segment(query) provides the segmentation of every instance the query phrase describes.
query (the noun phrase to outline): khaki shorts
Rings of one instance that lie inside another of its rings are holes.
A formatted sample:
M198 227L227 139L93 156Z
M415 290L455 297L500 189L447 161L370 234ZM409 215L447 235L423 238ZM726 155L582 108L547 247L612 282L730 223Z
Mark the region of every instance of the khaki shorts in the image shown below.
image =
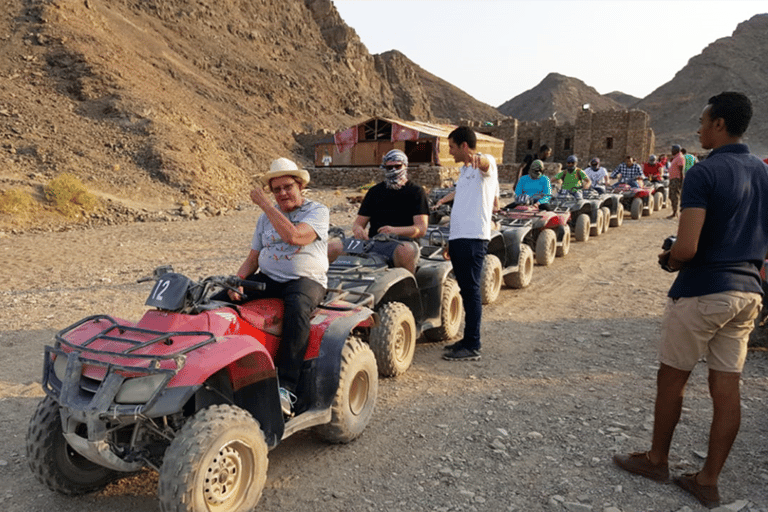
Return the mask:
M690 372L699 360L705 355L709 369L725 372L741 373L746 358L748 339L760 310L762 298L758 293L731 291L696 297L688 297L668 300L662 325L662 332L659 347L659 361L674 368Z

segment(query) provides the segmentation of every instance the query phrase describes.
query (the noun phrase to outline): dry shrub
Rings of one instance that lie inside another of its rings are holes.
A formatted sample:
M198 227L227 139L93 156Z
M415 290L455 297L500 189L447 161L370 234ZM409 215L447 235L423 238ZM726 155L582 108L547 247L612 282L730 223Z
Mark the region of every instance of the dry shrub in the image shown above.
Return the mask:
M65 173L52 180L46 185L44 190L46 199L51 202L56 210L68 217L76 217L82 212L90 212L96 209L99 203L98 198L88 191L84 184L75 176L69 173Z
M34 200L30 194L21 190L15 189L0 191L0 213L9 214L20 217L25 217L29 215L34 208Z

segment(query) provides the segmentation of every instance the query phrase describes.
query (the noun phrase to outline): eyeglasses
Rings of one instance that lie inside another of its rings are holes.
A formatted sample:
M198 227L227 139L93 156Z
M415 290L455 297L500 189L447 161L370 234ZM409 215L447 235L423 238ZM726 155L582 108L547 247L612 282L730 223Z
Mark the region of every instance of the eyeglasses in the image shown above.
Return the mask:
M401 169L403 168L403 164L398 164L394 165L385 165L385 169L388 170L396 170Z
M292 189L296 184L295 182L290 184L289 184L279 187L272 188L271 190L274 195L276 195L282 192L290 192Z

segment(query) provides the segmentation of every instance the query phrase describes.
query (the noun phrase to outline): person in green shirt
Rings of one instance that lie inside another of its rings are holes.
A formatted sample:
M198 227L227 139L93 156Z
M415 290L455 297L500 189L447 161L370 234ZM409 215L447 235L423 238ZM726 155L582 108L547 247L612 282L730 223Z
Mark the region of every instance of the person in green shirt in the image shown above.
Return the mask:
M575 195L580 195L582 189L589 189L591 185L591 180L582 169L577 167L578 159L575 155L570 155L566 160L566 168L555 175L554 178L555 182L561 184L560 189Z

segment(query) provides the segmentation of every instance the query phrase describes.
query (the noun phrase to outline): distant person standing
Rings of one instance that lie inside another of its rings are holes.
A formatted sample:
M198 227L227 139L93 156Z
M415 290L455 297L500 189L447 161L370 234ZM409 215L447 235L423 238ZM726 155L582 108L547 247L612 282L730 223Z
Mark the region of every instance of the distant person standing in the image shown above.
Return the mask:
M693 154L689 154L686 149L687 148L682 148L681 151L685 160L685 163L683 171L683 178L687 172L694 164L698 162L697 158Z
M492 214L499 187L496 161L492 156L478 153L476 149L477 140L475 132L464 125L452 131L448 137L450 153L456 162L462 164L455 190L436 202L436 207L453 200L451 212L448 254L451 260L465 310L465 327L462 339L446 347L443 358L452 361L470 361L480 359L480 331L482 307L480 285L481 275L488 244L491 237Z
M659 347L659 362L652 442L650 451L614 456L614 462L624 470L658 481L666 481L669 477L668 457L674 432L682 413L685 386L694 367L705 356L709 371L709 388L713 406L707 457L700 472L674 477L674 483L693 496L704 506L711 508L720 505L718 480L740 426L740 377L747 353L748 340L761 306L762 287L759 272L768 248L768 169L740 142L752 116L752 104L742 93L725 92L709 99L701 115L698 133L702 148L713 150L706 159L690 169L682 195L682 206L676 241L669 250L659 255L659 261L670 270L679 272L669 292Z
M671 160L669 168L669 197L671 201L672 213L667 217L668 219L677 218L678 214L678 205L680 200L685 164L685 159L681 151L681 146L674 144L671 148Z

